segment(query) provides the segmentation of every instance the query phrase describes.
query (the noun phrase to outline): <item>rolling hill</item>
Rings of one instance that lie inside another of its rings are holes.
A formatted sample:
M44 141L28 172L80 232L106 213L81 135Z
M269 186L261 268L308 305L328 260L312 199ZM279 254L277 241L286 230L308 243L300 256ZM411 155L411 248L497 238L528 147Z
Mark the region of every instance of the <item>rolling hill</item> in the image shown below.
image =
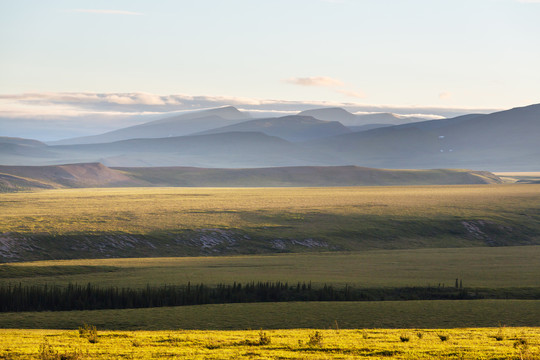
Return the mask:
M0 166L0 191L5 192L36 189L104 187L155 186L168 186L191 187L203 186L210 187L263 187L286 186L363 186L386 185L438 185L461 184L488 184L501 183L501 179L491 173L466 170L450 170L446 169L430 170L391 170L367 168L352 166L322 167L289 167L234 169L217 169L186 167L110 168L98 163L49 166Z
M289 167L234 169L180 168L117 168L137 180L146 181L153 185L200 186L264 187L281 186L368 186L391 185L437 185L460 184L492 184L502 182L499 178L492 173L467 170L442 169L434 170L395 170L377 169L352 166L336 166L334 167Z
M129 186L137 185L137 183L120 171L111 169L99 163L89 163L85 164L76 164L45 166L0 166L0 188L3 192L7 192L21 190L63 188L75 188Z

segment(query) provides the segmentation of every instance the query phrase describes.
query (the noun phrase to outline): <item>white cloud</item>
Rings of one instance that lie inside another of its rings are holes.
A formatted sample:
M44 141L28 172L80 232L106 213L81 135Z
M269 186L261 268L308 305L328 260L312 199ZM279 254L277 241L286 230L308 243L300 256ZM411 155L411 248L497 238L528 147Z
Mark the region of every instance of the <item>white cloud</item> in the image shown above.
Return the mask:
M291 78L284 80L285 82L296 85L307 86L319 86L326 87L341 86L344 84L340 80L334 79L330 77L322 76L318 76L316 77L297 77Z
M352 97L361 99L366 97L366 94L360 91L353 91L341 89L337 89L336 91L349 97Z
M101 9L71 9L66 11L69 11L67 12L86 13L98 14L119 15L133 15L137 16L144 15L143 13L128 11L121 10Z
M327 107L342 107L352 112L389 112L408 115L449 117L471 113L484 113L493 112L500 109L474 109L419 106L374 105L352 102L326 101L292 101L226 96L196 96L181 94L161 95L141 92L123 93L93 93L87 92L67 93L42 92L44 93L0 94L0 117L9 118L57 119L96 118L116 118L152 114L165 116L170 113L199 110L230 105L255 113L289 114L309 109ZM348 92L356 98L363 95L362 93ZM333 89L337 91L346 92L342 89Z
M452 96L452 94L448 92L442 92L439 94L439 98L442 100L445 100L451 98Z
M416 114L412 113L414 114L396 114L398 117L403 118L421 118L429 120L436 120L442 119L446 118L443 116L432 114L428 114L420 113Z

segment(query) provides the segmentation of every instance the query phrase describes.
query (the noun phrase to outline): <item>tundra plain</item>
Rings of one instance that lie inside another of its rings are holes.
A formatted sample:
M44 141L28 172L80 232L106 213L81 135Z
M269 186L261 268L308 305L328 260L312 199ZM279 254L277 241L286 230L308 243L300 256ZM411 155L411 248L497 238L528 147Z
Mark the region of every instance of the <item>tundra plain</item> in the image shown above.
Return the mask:
M28 286L83 284L136 288L162 284L206 283L210 284L257 281L312 282L314 286L347 284L359 287L452 286L458 277L467 288L494 289L523 294L539 288L540 258L540 185L531 184L502 184L490 185L312 188L151 188L67 189L3 194L0 200L2 236L0 283ZM538 330L535 326L540 322L539 300L496 300L317 302L222 304L155 308L78 311L13 312L0 314L2 328L1 356L16 359L45 358L130 358L175 357L210 358L394 358L398 359L435 358L460 359L466 358L531 359L538 355ZM78 329L84 322L99 326L99 341L94 344L72 331L22 329ZM268 345L260 342L260 330L272 340ZM317 330L323 341L308 343ZM444 342L438 335L449 336ZM495 340L500 332L503 340Z
M104 189L67 189L3 194L0 200L1 256L2 262L84 258L224 255L270 253L348 251L375 249L470 247L487 246L535 245L540 243L540 186L536 184L504 184L496 185L316 188L126 188Z

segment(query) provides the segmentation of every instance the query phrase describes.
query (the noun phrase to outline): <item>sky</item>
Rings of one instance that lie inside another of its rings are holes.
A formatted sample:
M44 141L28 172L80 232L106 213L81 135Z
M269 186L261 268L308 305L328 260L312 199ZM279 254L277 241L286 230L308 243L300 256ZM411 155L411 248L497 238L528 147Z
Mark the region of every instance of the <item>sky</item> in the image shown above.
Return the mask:
M317 107L342 106L351 111L370 112L386 111L431 116L448 116L471 112L487 112L540 102L540 45L540 0L180 0L130 1L26 0L0 0L0 118L52 121L93 121L103 128L125 125L142 115L154 116L165 112L214 107L229 104L254 112L281 111L285 113ZM6 131L6 122L1 122L0 134Z

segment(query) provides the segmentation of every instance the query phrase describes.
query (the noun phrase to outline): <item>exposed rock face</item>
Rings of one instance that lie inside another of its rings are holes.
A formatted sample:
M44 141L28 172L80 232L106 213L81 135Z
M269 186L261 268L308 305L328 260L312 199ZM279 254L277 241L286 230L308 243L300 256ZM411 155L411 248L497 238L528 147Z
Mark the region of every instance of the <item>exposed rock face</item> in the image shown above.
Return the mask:
M324 241L313 239L255 239L242 233L226 229L199 229L185 231L180 233L165 235L139 235L119 233L115 234L87 235L55 235L45 234L25 235L17 233L6 233L0 234L0 263L24 261L62 259L93 258L123 257L182 256L213 255L262 253L290 251L301 249L318 249L335 250L335 248Z

